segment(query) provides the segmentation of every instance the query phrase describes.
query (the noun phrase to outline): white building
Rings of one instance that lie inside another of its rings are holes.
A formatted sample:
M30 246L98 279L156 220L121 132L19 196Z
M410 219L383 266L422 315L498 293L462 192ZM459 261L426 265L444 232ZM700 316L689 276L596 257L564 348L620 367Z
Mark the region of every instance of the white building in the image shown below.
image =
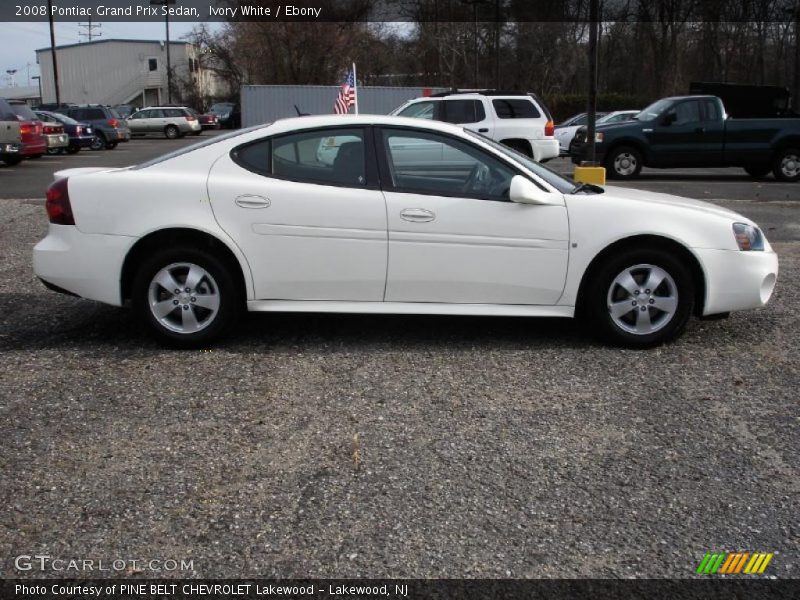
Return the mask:
M167 103L167 57L165 42L154 40L107 39L56 47L61 102L109 104L131 104L139 107ZM196 48L192 44L182 41L170 41L170 59L173 75L173 102L176 101L176 90L186 82L194 82L202 97L215 97L219 92L217 81L213 74L201 68ZM38 63L40 67L43 103L56 102L51 48L36 49Z

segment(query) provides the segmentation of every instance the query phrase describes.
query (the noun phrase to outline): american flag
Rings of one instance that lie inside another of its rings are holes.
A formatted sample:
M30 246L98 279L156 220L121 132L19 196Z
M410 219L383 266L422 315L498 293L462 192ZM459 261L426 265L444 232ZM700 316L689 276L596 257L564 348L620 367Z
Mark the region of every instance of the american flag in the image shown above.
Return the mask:
M349 69L345 80L341 86L340 92L335 102L334 110L336 114L345 114L349 113L349 107L355 105L355 86L354 71Z

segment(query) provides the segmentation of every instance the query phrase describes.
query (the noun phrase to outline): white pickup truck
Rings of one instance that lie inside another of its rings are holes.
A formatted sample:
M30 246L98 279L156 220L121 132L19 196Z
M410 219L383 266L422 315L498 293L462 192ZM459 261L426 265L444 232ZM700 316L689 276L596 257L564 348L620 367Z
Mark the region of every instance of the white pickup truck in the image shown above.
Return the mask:
M554 124L548 109L535 94L486 91L465 91L461 92L449 92L410 100L393 111L391 115L439 120L461 125L467 129L477 132L517 150L541 163L559 156L559 144L554 135Z

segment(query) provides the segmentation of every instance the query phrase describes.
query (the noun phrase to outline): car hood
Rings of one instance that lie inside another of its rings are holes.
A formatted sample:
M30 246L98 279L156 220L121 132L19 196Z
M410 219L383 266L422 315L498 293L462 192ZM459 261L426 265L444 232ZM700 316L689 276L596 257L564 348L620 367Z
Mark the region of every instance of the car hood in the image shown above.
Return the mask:
M656 204L670 206L717 216L739 222L755 225L753 221L731 210L703 201L667 194L610 185L605 187L605 193L597 198L606 197L620 199L644 206Z

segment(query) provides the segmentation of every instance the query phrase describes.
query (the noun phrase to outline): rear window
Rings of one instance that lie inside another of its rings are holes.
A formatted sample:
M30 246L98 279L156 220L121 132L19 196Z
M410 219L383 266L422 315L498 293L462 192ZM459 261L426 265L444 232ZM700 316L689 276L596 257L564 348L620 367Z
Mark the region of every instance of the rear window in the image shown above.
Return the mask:
M0 99L0 120L5 121L13 121L17 120L16 114L13 111L9 105L5 100Z
M498 117L502 119L539 118L541 114L531 100L522 98L517 99L494 99L492 102Z
M33 111L28 105L23 103L19 104L15 103L10 103L11 108L19 120L37 120L38 118Z

